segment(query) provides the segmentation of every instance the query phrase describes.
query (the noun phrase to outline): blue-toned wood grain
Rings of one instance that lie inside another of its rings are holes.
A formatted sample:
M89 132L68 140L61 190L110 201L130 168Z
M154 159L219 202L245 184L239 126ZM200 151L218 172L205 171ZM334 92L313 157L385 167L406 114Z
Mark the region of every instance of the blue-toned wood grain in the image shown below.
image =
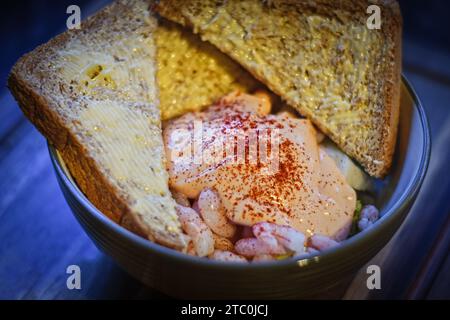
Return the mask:
M434 280L433 285L430 289L427 296L428 299L442 299L449 300L450 296L448 292L450 285L450 255L447 255L446 259L442 265Z
M165 298L163 295L143 286L121 270L107 257L98 251L73 217L59 189L52 169L47 150L45 140L23 116L9 92L5 88L0 91L0 299L72 299ZM69 1L62 1L57 4L47 1L33 2L19 1L14 4L9 3L8 7L26 11L24 21L14 21L18 16L2 19L2 32L13 28L22 33L25 37L14 39L13 34L8 35L10 40L7 47L3 47L1 73L2 82L6 81L6 75L13 63L20 55L46 40L62 28L65 17L65 10ZM80 265L82 272L82 291L69 291L66 286L66 267L72 264ZM84 6L90 1L70 1L81 6L83 14L90 13L107 1L99 1ZM48 19L48 15L58 16L58 24L54 20L42 22L26 20L34 11L33 19Z
M17 145L0 162L0 168L5 169L0 172L0 231L1 238L0 247L0 298L17 299L65 299L124 298L136 296L157 297L161 296L141 286L120 270L106 257L97 250L73 217L59 190L50 162L44 138L26 121L18 130L15 138ZM80 265L82 272L82 291L71 291L66 288L66 267L72 264Z

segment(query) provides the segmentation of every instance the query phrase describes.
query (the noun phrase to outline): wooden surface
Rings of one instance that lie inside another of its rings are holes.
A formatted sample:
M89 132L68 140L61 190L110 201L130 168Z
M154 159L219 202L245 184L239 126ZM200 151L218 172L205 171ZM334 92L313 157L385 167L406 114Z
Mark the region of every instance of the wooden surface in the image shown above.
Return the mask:
M97 250L73 217L61 194L52 170L44 139L21 114L16 104L6 88L1 88L0 96L0 298L5 299L163 299L167 297L137 282L116 266L114 262ZM369 263L380 265L382 273L382 290L367 291L365 268L361 270L349 287L334 296L350 299L388 299L411 298L450 299L450 175L447 168L450 152L450 49L421 35L420 23L413 19L418 10L416 1L412 1L412 6L404 9L405 21L404 70L416 89L426 109L431 124L433 145L430 169L415 205L402 227L388 245ZM8 11L1 11L5 16L0 27L8 44L3 51L0 79L4 84L7 72L16 58L61 30L65 20L65 10L69 1L61 1L51 7L45 6L51 1L39 1L44 7L19 0L15 5L8 5ZM66 286L66 267L73 264L80 265L82 272L82 291L69 291ZM93 4L88 1L70 1L81 5L84 14L101 5L98 1ZM31 11L40 12L41 22L32 17ZM434 6L442 6L443 1L433 1ZM13 34L7 32L13 27L17 31Z

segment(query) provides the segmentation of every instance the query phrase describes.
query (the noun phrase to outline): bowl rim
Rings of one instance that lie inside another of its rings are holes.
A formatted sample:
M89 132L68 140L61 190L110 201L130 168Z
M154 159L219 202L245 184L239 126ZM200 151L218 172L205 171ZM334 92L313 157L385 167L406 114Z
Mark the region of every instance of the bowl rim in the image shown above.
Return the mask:
M155 254L162 255L175 262L220 270L259 270L268 268L273 269L280 269L296 267L310 267L315 262L330 260L345 253L357 248L362 239L367 238L375 239L381 234L383 229L405 209L410 205L415 198L421 186L428 168L431 150L431 142L429 122L421 102L415 90L404 74L402 74L402 81L411 97L418 112L423 134L423 145L419 168L408 187L395 203L383 215L372 228L346 239L340 246L306 257L256 263L242 264L230 262L225 262L196 257L174 250L150 241L139 236L112 221L93 205L69 177L70 173L62 165L56 150L51 144L47 142L51 161L57 174L64 185L83 207L96 221L105 225L111 231L127 238L142 249Z

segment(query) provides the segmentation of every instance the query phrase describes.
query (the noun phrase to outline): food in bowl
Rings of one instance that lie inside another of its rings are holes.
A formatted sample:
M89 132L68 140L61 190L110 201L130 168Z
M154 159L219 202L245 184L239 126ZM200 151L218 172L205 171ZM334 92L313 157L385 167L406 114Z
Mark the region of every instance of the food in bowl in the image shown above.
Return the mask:
M324 140L309 120L284 113L270 114L272 107L269 93L259 92L255 95L232 92L202 112L188 113L165 124L163 131L170 187L178 204L177 211L183 229L191 240L186 252L194 255L227 261L258 261L304 255L331 247L346 239L351 231L357 204L357 194L320 142ZM357 224L366 228L378 218L378 210L371 206L363 208L363 220ZM369 207L372 214L366 217Z
M373 177L385 177L391 165L398 123L400 74L400 24L398 6L394 1L379 2L386 10L386 29L368 31L363 17L366 13L363 2L284 1L264 2L253 0L227 2L221 7L210 1L168 1L122 0L117 1L86 21L80 30L69 30L20 59L11 72L8 84L24 113L58 150L79 187L96 207L115 222L147 239L176 250L220 260L257 261L309 254L338 244L358 227L367 228L379 217L378 210L372 206L361 208L355 191L370 191L371 180L350 158L354 158ZM190 147L184 139L196 133L190 127L189 120L199 120L214 141L201 149L210 153L216 140L244 137L244 155L242 164L222 159L215 164L178 161L188 154L178 150ZM271 142L266 144L269 165L261 165L261 154L245 153L245 135L231 132L241 126L250 128L249 133L262 130ZM258 19L241 21L249 9ZM187 27L170 24L156 14L155 10L168 19ZM206 46L190 29L211 43ZM193 63L187 68L177 68L188 60ZM255 88L264 88L265 92L253 93ZM170 53L172 40L174 50L186 50ZM306 117L300 120L296 112Z

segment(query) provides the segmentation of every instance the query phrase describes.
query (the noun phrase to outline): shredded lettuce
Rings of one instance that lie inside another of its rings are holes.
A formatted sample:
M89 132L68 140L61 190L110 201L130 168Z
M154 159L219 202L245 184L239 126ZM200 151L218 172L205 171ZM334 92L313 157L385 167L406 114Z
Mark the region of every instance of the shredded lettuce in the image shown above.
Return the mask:
M358 226L358 222L360 219L361 212L363 207L361 201L359 200L357 200L354 214L352 222L352 228L351 226L350 236L352 236L357 233L359 232Z

